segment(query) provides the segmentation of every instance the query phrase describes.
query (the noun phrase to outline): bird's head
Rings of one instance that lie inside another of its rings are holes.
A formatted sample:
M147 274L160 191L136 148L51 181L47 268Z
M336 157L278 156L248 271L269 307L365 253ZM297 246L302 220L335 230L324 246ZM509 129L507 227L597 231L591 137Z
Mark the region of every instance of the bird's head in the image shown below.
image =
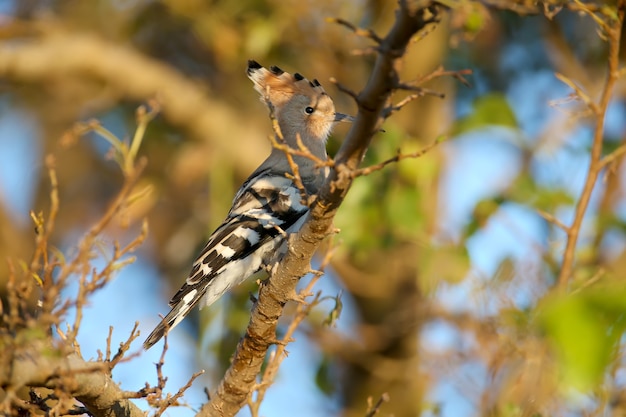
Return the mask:
M324 144L334 124L341 121L353 121L352 117L335 111L334 103L316 79L310 81L298 73L291 74L275 66L271 66L268 70L255 61L248 60L247 76L253 81L255 89L259 92L262 101L273 107L275 117L287 142L293 146L296 135L300 135L306 145L308 140Z

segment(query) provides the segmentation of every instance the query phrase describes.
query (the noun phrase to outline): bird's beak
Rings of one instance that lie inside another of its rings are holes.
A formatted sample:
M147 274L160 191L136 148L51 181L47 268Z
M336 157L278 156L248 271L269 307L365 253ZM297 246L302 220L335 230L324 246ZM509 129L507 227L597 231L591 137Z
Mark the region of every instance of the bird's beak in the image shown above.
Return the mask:
M340 113L335 113L334 122L353 122L355 121L355 117L348 115Z

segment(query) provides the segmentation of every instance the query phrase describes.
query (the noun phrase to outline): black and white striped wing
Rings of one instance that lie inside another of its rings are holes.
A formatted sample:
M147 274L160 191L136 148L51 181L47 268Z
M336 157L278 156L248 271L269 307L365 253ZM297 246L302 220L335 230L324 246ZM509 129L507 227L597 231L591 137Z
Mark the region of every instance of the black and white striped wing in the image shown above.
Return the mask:
M277 252L287 234L298 230L305 218L309 208L301 201L300 192L291 181L283 176L261 174L251 178L240 190L235 198L230 212L224 223L212 234L208 242L194 263L190 274L185 283L172 298L169 303L172 309L146 340L143 347L148 348L161 338L167 329L171 330L200 302L202 307L212 304L228 290L253 275L269 262L275 260Z

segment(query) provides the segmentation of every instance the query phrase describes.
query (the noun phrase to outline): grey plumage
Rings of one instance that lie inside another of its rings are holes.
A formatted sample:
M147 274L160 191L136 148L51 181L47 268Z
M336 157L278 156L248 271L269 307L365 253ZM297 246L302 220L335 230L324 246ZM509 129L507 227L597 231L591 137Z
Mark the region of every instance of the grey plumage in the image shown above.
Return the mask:
M198 303L202 307L213 303L229 289L240 283L266 266L277 263L285 251L285 237L299 229L306 218L309 209L300 190L287 175L294 175L284 150L273 148L269 156L248 178L237 193L226 219L213 233L193 265L188 278L169 303L171 310L148 337L144 343L144 349L150 348L169 330L175 327ZM264 102L271 104L285 143L291 148L298 149L298 141L304 145L318 162L327 160L325 143L334 122L352 119L336 112L332 100L317 81L311 82L299 74L292 75L277 67L271 67L267 70L255 61L248 61L247 73ZM313 158L293 155L293 161L297 166L306 194L316 194L326 178L327 168L317 166Z

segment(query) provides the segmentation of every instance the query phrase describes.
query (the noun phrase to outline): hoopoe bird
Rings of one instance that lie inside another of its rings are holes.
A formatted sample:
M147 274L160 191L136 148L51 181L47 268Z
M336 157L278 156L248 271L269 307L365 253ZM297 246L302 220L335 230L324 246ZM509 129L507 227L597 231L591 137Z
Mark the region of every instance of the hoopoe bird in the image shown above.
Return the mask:
M274 146L269 156L250 176L236 193L230 210L224 222L213 232L204 248L193 264L190 274L182 286L169 302L171 310L146 339L143 346L147 350L181 322L198 303L201 308L212 304L227 291L263 269L275 265L286 252L287 238L289 234L297 232L305 221L310 208L302 195L316 195L328 175L328 167L320 167L318 162L327 160L326 141L334 124L341 121L353 121L352 117L336 112L333 102L317 80L309 81L298 73L291 74L275 66L271 66L268 70L255 61L249 60L247 74L261 98L271 109L279 127L276 133L276 142L297 150L306 147L311 155L290 155L292 162L287 157L287 152ZM294 174L292 167L297 167L298 172ZM298 177L302 183L293 182Z

